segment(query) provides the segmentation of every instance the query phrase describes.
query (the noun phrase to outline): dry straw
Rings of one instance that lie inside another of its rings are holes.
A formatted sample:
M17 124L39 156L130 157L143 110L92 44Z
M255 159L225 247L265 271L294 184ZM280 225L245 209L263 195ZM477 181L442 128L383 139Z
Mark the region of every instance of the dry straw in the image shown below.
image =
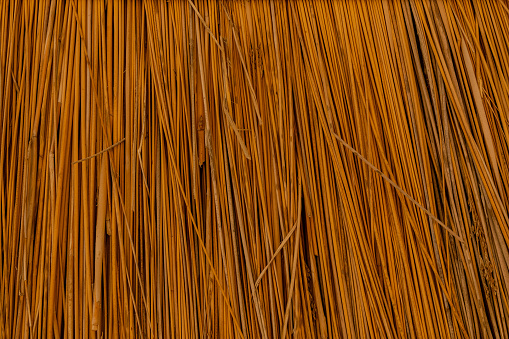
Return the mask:
M508 0L302 1L228 1L10 0L0 4L0 338L428 338L509 338L509 115L509 4Z

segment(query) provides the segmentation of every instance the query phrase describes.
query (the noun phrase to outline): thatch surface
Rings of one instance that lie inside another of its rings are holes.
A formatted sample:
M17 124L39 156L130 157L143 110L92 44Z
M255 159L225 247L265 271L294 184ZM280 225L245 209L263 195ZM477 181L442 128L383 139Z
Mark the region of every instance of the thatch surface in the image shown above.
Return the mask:
M368 338L372 337L509 338L509 167L509 4L508 0L308 1L56 1L0 1L0 338Z

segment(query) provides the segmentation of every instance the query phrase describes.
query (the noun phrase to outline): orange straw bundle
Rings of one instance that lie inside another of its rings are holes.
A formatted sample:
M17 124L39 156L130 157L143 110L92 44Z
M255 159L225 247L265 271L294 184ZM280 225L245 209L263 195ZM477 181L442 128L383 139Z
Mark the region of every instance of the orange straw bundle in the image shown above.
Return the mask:
M509 338L509 2L505 0L298 1L114 0L12 0L0 2L0 317L0 338Z

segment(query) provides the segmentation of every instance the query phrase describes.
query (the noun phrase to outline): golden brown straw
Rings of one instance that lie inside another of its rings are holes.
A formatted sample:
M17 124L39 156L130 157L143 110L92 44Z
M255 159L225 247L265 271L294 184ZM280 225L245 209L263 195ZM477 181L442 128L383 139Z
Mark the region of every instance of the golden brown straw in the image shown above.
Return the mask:
M509 0L304 1L110 0L30 1L0 1L0 325L0 338L509 338Z

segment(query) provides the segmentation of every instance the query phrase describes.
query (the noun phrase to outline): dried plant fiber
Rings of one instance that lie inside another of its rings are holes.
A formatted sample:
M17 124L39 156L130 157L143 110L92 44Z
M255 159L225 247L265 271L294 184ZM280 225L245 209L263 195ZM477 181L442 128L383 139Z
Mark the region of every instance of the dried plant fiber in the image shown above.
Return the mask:
M342 0L318 1L94 0L4 0L0 4L0 339L21 338L447 338L509 338L509 0Z

